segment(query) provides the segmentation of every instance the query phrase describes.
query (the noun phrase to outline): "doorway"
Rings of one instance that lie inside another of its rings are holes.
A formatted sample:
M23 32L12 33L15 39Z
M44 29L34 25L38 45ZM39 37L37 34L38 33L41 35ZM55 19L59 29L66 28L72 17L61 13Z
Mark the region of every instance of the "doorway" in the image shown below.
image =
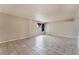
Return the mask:
M38 29L38 31L43 32L45 32L45 23L37 23Z

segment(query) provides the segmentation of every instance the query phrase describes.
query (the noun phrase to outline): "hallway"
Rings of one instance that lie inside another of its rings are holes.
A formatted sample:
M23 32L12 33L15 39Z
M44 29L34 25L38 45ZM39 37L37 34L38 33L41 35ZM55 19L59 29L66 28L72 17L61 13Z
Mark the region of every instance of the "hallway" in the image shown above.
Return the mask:
M79 40L77 38L78 35L77 34L79 31L78 23L79 17L79 5L69 4L58 5L54 4L56 5L50 4L51 5L38 4L34 5L30 4L19 5L15 4L11 5L3 4L4 5L0 5L0 55L74 55L78 54L79 44L78 45ZM5 42L7 43L4 43Z
M44 35L40 35L38 36L29 38L18 40L5 43L0 44L0 55L71 55L76 54L77 48L77 46L76 41L77 43L76 39L73 39L61 37L54 36Z

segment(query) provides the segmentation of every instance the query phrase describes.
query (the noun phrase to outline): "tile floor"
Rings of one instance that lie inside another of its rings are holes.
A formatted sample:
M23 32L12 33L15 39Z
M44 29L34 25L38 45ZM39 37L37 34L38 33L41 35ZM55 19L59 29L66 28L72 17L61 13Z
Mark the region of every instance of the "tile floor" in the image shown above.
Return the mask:
M1 43L0 46L0 55L73 55L77 54L77 39L73 39L61 37L58 37L46 35L42 35L38 36L27 39L18 40L10 42L5 43Z

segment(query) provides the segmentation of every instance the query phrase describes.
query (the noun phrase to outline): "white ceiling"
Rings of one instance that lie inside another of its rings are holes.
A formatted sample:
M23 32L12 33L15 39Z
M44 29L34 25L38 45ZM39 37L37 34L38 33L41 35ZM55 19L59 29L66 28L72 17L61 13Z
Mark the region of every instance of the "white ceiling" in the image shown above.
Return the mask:
M60 5L56 4L58 5L52 4L45 4L47 5L42 4L44 5L40 4L42 5L38 4L34 5L30 4L20 5L16 4L18 5L12 5L6 4L8 5L0 5L0 12L6 13L12 15L22 17L28 19L40 21L45 22L51 21L55 21L59 20L57 21L61 20L65 20L68 19L66 20L74 18L76 12L78 7L78 5Z

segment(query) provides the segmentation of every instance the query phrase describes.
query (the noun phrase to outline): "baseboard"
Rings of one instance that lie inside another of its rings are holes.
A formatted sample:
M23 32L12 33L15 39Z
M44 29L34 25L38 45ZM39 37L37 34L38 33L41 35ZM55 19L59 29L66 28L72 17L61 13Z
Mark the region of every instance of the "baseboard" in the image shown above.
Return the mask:
M24 34L24 35L18 38L14 38L10 40L0 42L1 43L5 43L18 40L26 39L34 37L38 35L44 34L42 33L35 33L37 34L32 33L32 35L28 35Z
M74 36L63 35L65 34L62 35L54 34L45 33L48 35L60 37L70 38L75 39L77 38Z
M18 38L19 37L15 38L14 38L10 40L0 42L0 43L4 43L17 40L25 39L26 37L26 39L31 38L35 36L41 35L42 34L55 36L60 37L71 38L75 38L76 40L76 37L69 36L61 35L52 34L44 33L35 33L37 34L33 33L32 33L28 35L26 35L26 32L25 34L21 36Z

